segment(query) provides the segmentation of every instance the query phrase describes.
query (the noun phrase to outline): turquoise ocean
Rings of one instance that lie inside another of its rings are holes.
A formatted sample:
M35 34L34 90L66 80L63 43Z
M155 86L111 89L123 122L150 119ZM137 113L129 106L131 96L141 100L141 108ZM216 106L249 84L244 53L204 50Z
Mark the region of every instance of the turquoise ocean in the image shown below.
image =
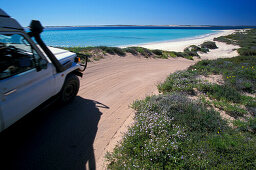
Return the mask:
M167 41L172 41L180 39L185 39L198 37L205 36L216 33L220 30L211 29L207 29L197 28L199 29L191 28L181 28L159 27L60 27L62 28L57 27L55 28L46 28L42 34L42 39L45 41L47 45L51 46L70 47L74 46L78 47L95 46L125 46L141 44L160 42Z

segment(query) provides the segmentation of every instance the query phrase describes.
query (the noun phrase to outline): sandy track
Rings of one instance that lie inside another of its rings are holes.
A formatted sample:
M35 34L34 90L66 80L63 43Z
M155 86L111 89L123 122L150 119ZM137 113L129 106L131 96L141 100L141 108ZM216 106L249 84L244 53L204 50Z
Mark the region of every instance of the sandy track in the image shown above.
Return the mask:
M102 60L96 63L89 63L88 69L86 70L84 78L81 79L81 87L78 95L83 98L85 98L99 102L107 106L106 108L98 108L102 114L98 125L98 129L94 143L94 150L97 169L102 169L103 157L108 147L112 148L121 135L118 131L133 112L128 106L136 99L141 99L148 95L155 94L157 91L156 85L167 77L171 73L175 71L184 69L195 62L181 58L164 60L162 59L152 59L136 58L132 56L127 56L123 58L115 57Z

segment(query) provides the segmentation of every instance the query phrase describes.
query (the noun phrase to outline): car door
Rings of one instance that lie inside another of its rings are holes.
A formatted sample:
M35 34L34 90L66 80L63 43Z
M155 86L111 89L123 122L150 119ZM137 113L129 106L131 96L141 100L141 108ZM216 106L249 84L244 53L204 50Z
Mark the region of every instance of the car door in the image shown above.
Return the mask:
M36 67L38 63L36 62L40 60L40 56L37 53L23 36L19 34L0 34L0 101L0 107L2 114L2 123L5 129L38 106L52 96L53 92L53 84L54 80L53 71L53 65L49 62L46 68L40 70Z

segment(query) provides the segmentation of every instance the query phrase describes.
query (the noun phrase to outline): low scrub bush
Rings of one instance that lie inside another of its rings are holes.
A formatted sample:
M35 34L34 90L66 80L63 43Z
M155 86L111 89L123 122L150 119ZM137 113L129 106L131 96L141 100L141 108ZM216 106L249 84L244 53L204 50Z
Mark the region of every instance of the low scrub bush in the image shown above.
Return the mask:
M242 56L256 56L256 47L254 46L252 47L243 47L239 49L238 48L238 53Z
M126 52L131 53L131 54L136 56L137 54L138 56L138 53L135 48L128 47L124 49Z
M216 41L223 42L227 44L234 44L234 41L230 39L223 36L215 38L212 40Z
M242 117L247 114L247 111L241 108L239 105L235 104L230 104L229 102L223 101L213 101L213 103L215 107L225 111L225 113L235 118Z
M179 71L172 74L162 83L158 85L158 88L159 92L166 93L168 93L176 91L181 92L185 92L189 94L194 94L194 90L193 89L198 82L199 81L194 78L197 76L196 72L190 71Z
M203 75L212 74L222 74L227 85L231 87L237 89L235 90L251 93L255 93L256 91L256 68L255 70L256 62L256 56L239 56L237 57L224 59L210 60L205 60L201 61L194 65L190 67L189 66L189 70L197 70L198 74L205 74Z
M123 49L116 47L112 47L112 49L116 55L117 54L119 56L125 56L126 54Z
M114 55L116 54L120 56L125 56L126 55L123 49L117 47L113 47L101 46L99 46L95 48L98 48L109 54Z
M191 56L191 57L195 56L199 56L197 52L193 51L184 51L184 54L185 52L187 56Z
M201 48L213 49L217 49L219 47L217 47L215 42L209 41L205 42L199 46L201 46Z
M214 41L218 41L223 42L230 44L235 44L240 46L242 48L238 49L239 54L243 56L251 56L256 55L256 29L249 29L244 32L240 32L238 31L233 34L225 36L222 36L214 39Z
M204 53L210 52L209 51L209 49L207 48L201 48L201 50L200 51Z
M136 51L142 55L147 58L151 56L152 56L153 53L148 49L141 47L129 47L135 49Z
M238 168L239 169L244 167L251 168L255 166L255 154L254 150L256 147L255 137L251 138L246 138L238 133L232 132L225 121L221 119L220 115L213 110L209 110L200 103L191 101L181 94L176 93L168 96L163 95L148 97L144 100L134 102L133 106L136 110L135 121L134 125L128 130L119 146L115 148L113 153L108 153L106 157L109 163L108 168L111 169L182 169L188 169L192 167L198 169L204 168L208 169L214 167L222 169Z
M174 58L178 56L174 53L176 52L170 51L171 52L167 51L169 52L164 52L168 54L168 56L173 57Z
M153 54L154 53L155 55L159 55L159 56L163 55L163 51L161 50L155 49L157 50L151 50Z
M191 51L197 52L202 50L201 49L200 47L195 45L192 45L187 48Z
M252 117L254 118L249 118L248 120L244 121L239 120L235 120L233 123L238 129L238 130L246 132L250 132L251 133L256 134L256 117Z
M240 93L236 91L236 90L231 87L225 85L209 84L204 84L202 83L198 85L198 90L202 92L207 94L214 99L226 101L230 102L239 103L240 103L242 98L241 97Z

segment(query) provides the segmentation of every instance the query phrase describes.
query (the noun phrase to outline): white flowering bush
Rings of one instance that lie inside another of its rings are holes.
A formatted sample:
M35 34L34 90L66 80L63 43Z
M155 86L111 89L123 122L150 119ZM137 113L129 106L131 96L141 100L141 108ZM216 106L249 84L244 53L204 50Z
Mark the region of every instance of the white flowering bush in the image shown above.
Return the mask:
M165 93L172 92L182 92L190 94L194 94L194 90L193 89L200 81L194 77L198 76L196 70L191 70L189 71L179 71L172 74L161 84L158 85L158 88L159 92Z
M162 95L149 97L142 101L138 101L134 102L133 107L137 110L134 124L125 135L123 140L120 144L114 151L112 154L107 154L107 158L110 163L108 168L118 169L125 166L128 169L134 168L145 169L156 168L154 169L177 167L183 167L186 161L184 159L188 159L185 151L183 151L185 146L187 145L186 141L191 141L195 133L199 134L202 136L211 133L216 133L225 128L226 124L214 110L207 110L202 104L193 102L180 94L174 94L166 96Z

